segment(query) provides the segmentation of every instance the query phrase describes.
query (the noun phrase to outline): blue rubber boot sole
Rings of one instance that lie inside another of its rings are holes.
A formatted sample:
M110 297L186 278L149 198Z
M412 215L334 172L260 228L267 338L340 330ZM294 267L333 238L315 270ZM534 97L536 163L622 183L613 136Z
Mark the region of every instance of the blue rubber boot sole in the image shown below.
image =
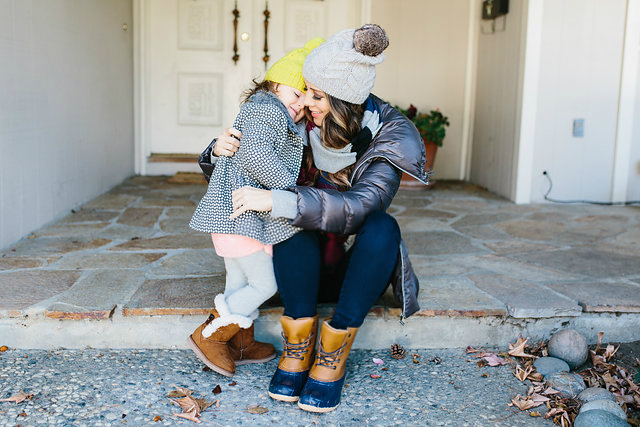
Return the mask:
M282 370L278 368L272 378L269 387L268 393L271 398L282 401L291 402L297 401L304 386L308 379L309 371L297 372L290 372Z
M300 395L298 402L298 406L305 411L321 413L329 412L338 407L340 403L342 390L346 374L337 381L331 382L318 381L312 378L308 379Z

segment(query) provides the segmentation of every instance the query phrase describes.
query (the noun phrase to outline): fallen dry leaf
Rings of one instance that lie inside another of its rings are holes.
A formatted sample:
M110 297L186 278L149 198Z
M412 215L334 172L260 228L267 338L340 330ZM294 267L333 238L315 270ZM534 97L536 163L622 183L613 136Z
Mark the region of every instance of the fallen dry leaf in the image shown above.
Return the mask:
M466 354L481 352L484 351L481 349L476 349L470 346L469 345L466 349Z
M254 414L263 414L269 411L267 410L269 409L253 404L255 405L250 405L246 408L247 412Z
M0 399L0 402L13 402L17 404L30 399L35 395L22 392L24 391L19 391L17 394L5 399Z
M215 395L220 394L222 391L220 385L216 385L212 391L214 394Z
M236 386L237 384L237 382L235 381L232 382L227 385L232 386Z
M194 398L190 396L185 397L180 399L173 400L180 406L184 413L190 412L194 411L196 416L200 416L200 407L198 403Z
M541 415L541 413L540 412L532 411L528 414L532 417L540 417Z
M211 406L217 402L219 402L219 400L217 399L213 401L209 402L204 398L196 398L194 399L196 402L201 412L205 411L207 408Z
M377 374L370 374L370 377L374 379L382 378L381 377L381 376Z
M196 417L200 414L196 415L195 411L192 412L174 413L173 416L184 418L193 421L197 423L201 423L201 421Z
M154 422L162 421L163 420L161 416L155 416L153 419Z
M512 356L521 357L531 358L535 358L535 356L525 353L525 349L529 338L523 339L522 336L519 336L515 344L511 343L509 345L509 349L508 354Z
M533 367L529 367L525 369L521 368L518 364L514 372L514 376L520 380L522 382L526 380L529 375L533 372Z
M487 373L483 373L481 376L481 377L488 378L491 376Z
M2 346L0 346L0 352L6 352L8 349L8 347L4 345Z
M174 390L172 391L165 396L168 398L174 399L177 398L181 398L186 396L186 394L180 391Z
M516 397L511 400L510 406L515 406L519 409L523 411L531 408L539 406L543 404L542 402L537 403L528 397L523 397L519 394L517 394Z
M482 353L476 357L480 357L485 360L488 364L488 365L493 367L495 366L499 366L508 364L510 363L506 360L498 356L497 354L493 353Z

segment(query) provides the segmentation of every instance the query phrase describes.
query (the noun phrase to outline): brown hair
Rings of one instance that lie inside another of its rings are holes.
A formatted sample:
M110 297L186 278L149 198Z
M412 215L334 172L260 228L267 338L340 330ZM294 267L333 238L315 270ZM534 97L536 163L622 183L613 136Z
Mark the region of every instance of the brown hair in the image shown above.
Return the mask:
M267 80L260 82L255 79L252 80L253 86L242 93L242 97L241 104L249 101L249 98L260 91L275 93L276 88L277 84L271 81Z
M364 107L359 104L353 104L336 98L325 93L329 103L330 109L323 121L321 130L322 140L322 144L327 147L338 149L342 148L349 144L354 137L361 131L361 124L364 112ZM351 187L349 179L355 165L351 165L335 173L322 172L325 179L331 183L337 186L341 192ZM303 162L309 171L313 165L313 156L311 150L306 150ZM314 175L309 177L307 185L316 185L320 171L318 170Z

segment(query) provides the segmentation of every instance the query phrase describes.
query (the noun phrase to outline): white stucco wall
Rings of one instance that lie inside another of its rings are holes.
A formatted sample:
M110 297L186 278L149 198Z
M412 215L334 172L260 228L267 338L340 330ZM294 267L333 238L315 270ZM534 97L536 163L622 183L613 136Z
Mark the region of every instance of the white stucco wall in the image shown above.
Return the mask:
M521 42L526 29L522 26L525 2L513 1L509 3L509 13L504 17L496 18L494 33L491 21L483 21L478 29L480 33L478 37L475 106L475 111L471 152L470 181L502 196L512 198L515 181L513 175L519 116L519 87L522 70L521 57Z
M467 65L467 53L470 9L468 0L374 0L371 9L371 21L382 26L389 34L390 46L385 52L387 61L378 66L374 93L393 104L406 108L412 103L421 111L427 112L438 107L450 120L443 146L438 150L435 168L437 179L458 179L463 175L462 147L465 80L465 72Z
M550 196L556 199L576 199L606 201L611 200L611 191L624 31L626 0L610 0L604 8L599 0L545 0L543 10L542 33L534 150L531 191L531 202L541 202L548 185L542 173L546 169L553 180L553 189ZM572 137L572 123L575 118L584 118L584 138Z
M627 190L627 200L632 200L636 201L640 200L640 62L637 68L636 89L633 132L629 170L629 176ZM640 50L640 40L636 40L635 44L636 48Z
M6 246L46 223L65 215L72 208L103 192L133 174L133 134L132 9L131 0L0 0L0 248ZM122 29L124 22L130 25L127 32Z

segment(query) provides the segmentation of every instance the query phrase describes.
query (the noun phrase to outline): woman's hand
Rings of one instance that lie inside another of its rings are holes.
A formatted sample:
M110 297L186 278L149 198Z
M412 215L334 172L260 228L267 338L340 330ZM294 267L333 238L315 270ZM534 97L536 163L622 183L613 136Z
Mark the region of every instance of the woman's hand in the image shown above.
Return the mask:
M213 151L213 155L218 157L221 156L225 156L232 157L236 153L240 146L241 132L233 128L229 128L224 130L223 134L218 137L214 146Z
M273 196L271 191L269 190L258 189L250 186L246 186L232 192L232 200L233 212L230 217L231 220L239 216L243 213L250 210L255 211L271 211L273 206Z

